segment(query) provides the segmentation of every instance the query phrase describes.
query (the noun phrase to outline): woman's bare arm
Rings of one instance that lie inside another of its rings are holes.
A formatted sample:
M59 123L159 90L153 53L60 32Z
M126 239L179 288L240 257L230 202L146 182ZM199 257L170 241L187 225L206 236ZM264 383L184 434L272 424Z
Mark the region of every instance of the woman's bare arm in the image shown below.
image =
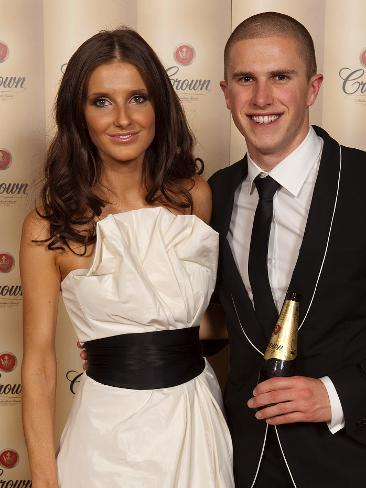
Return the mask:
M32 239L42 239L48 237L48 227L45 221L32 212L25 220L23 227L20 256L21 275L23 291L23 321L24 325L23 338L24 348L22 370L23 398L23 423L31 470L33 488L58 488L55 457L54 434L54 419L56 380L55 334L60 284L60 274L57 267L55 251L49 251L44 243L33 243Z
M228 335L224 312L223 308L220 304L216 304L212 303L208 307L200 324L200 340L216 340L227 339Z
M223 309L221 305L212 303L207 310L200 324L200 340L215 340L226 339L228 336ZM208 184L204 179L199 176L195 176L195 185L191 191L193 202L193 212L196 215L208 224L210 223L212 208L212 199L210 186Z

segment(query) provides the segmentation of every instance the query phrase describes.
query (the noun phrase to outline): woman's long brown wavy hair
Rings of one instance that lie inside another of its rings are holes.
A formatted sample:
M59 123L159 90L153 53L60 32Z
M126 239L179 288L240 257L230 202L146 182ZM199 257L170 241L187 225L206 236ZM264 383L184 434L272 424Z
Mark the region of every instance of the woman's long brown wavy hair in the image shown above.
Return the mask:
M184 208L192 209L192 200L189 190L182 184L182 180L191 180L193 185L193 176L200 172L192 153L193 139L180 103L164 68L154 51L138 33L128 28L121 28L111 31L103 31L95 35L82 44L70 59L61 82L56 101L56 114L57 132L51 144L47 155L45 169L45 181L41 194L43 210L39 214L50 222L50 237L46 241L50 250L70 248L70 242L80 244L85 254L87 245L95 241L95 222L106 202L94 190L100 181L102 164L97 149L90 139L84 115L89 80L92 73L98 66L117 60L129 63L136 67L145 83L155 111L155 136L151 145L146 151L143 164L143 180L147 190L146 199L147 204L160 203L177 209Z

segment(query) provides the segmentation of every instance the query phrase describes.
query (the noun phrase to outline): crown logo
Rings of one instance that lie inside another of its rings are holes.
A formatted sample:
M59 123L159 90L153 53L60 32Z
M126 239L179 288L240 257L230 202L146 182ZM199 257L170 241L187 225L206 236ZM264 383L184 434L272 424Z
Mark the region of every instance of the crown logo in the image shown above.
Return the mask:
M0 272L6 273L11 271L13 269L15 262L14 258L10 253L6 252L0 252Z
M191 64L195 55L195 51L193 47L187 44L184 44L177 47L174 53L174 57L177 62L182 65L187 65Z
M17 463L19 458L19 456L17 452L11 449L5 449L0 455L0 464L4 467L9 469L14 467Z
M8 353L4 353L0 354L0 370L7 372L9 372L15 369L17 361L16 357L14 354L7 352Z

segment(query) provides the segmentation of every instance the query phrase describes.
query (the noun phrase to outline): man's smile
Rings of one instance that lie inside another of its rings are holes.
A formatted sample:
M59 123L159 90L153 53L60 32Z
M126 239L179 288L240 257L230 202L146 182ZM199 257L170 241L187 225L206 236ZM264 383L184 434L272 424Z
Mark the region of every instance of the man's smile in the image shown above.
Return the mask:
M279 119L279 117L282 115L278 114L267 114L265 115L249 115L249 118L258 124L265 124L267 125L272 123Z

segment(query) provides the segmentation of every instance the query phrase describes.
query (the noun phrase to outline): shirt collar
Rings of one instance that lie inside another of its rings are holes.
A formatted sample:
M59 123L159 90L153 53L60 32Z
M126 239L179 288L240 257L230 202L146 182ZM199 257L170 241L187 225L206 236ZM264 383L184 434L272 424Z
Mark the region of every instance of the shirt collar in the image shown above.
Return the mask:
M249 192L252 193L254 186L254 179L261 173L265 176L269 175L291 194L296 197L302 188L311 170L319 161L322 148L322 139L315 133L314 129L310 126L308 133L304 140L296 149L280 162L269 172L264 172L251 158L247 153L248 165L248 170Z

